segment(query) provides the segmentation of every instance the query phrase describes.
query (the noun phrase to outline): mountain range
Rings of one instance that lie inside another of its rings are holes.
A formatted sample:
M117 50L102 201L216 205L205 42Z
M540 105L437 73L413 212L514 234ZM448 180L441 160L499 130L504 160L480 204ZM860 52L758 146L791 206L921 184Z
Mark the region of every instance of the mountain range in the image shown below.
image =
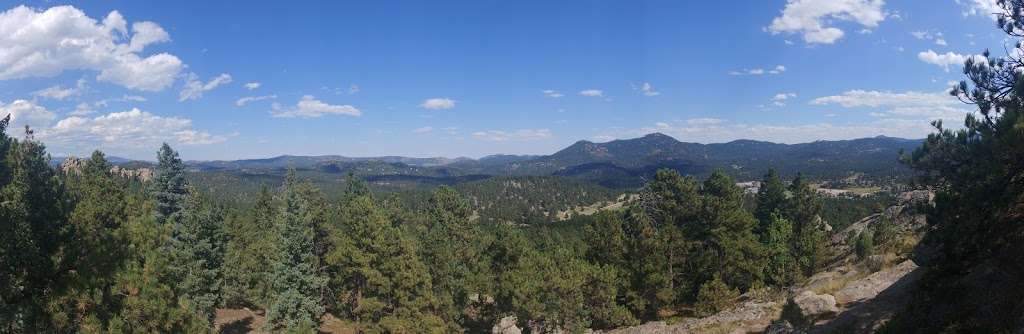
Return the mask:
M222 161L188 161L188 165L195 171L236 171L264 173L292 168L335 174L350 172L371 179L394 177L446 178L472 176L502 176L557 175L593 181L608 186L633 186L658 169L668 168L699 177L721 168L740 180L756 180L769 168L775 168L785 177L792 177L798 172L819 179L836 179L854 176L870 178L899 178L909 175L909 170L899 162L900 152L914 150L923 140L880 137L835 141L819 141L797 144L783 144L750 140L738 140L726 143L706 144L682 142L660 132L641 137L598 143L582 140L550 155L493 155L478 159L462 158L414 158L394 156L353 158L335 155L313 156L280 156L271 158Z

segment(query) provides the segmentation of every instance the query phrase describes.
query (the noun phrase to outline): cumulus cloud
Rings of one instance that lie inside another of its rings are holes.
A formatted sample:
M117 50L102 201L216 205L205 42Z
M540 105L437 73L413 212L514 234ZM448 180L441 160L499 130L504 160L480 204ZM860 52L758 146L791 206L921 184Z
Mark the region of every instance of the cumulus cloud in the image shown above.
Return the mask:
M804 41L810 44L832 44L844 36L844 31L831 25L836 22L843 21L850 21L868 29L874 28L887 17L883 9L884 0L788 0L780 16L773 19L772 24L765 29L773 34L786 33L802 34Z
M313 95L304 95L295 106L287 109L282 108L278 103L273 104L271 113L273 117L284 118L316 118L328 115L361 116L361 111L350 105L333 105L317 100Z
M0 103L0 119L10 115L11 120L7 131L12 134L17 133L27 126L37 130L48 126L57 117L54 113L41 106L38 105L33 102L25 100L16 100L8 104Z
M245 84L243 86L249 90L254 90L260 87L262 83L258 82L249 82Z
M203 83L195 73L190 73L182 90L179 96L179 101L194 100L201 98L204 92L210 91L222 85L232 82L232 77L228 74L225 73L218 76L205 83Z
M431 98L423 101L420 105L421 108L432 110L442 110L451 109L455 107L457 101L449 98Z
M787 100L798 97L796 93L779 93L772 97L771 102L774 105L780 107L785 106Z
M252 102L255 102L263 100L272 99L276 99L277 95L273 95L255 96L251 96L243 97L239 99L235 102L236 106L241 107Z
M579 95L583 96L592 97L603 97L603 91L598 89L588 89L579 92Z
M517 130L497 130L477 131L472 134L475 139L486 141L502 142L515 141L535 141L548 139L552 137L552 132L548 129L519 129Z
M775 75L780 74L786 71L788 69L782 65L778 65L773 68L766 70L762 68L758 68L737 70L731 71L727 73L730 75L736 76L749 75L761 75L768 74Z
M116 84L131 89L150 91L160 91L171 85L183 67L182 62L175 56L165 53L145 56L139 54L147 45L170 41L168 34L154 22L135 22L129 35L126 22L119 12L113 10L101 22L89 17L82 11L72 6L59 6L40 11L24 6L18 6L0 14L0 80L55 76L67 70L93 70L99 72L97 80Z
M557 98L562 97L565 95L555 90L544 90L540 92L546 97L551 98Z
M433 131L433 127L429 126L425 126L423 127L417 128L411 131L414 133L419 134L424 134L429 133Z
M926 63L935 65L943 68L945 72L949 72L951 66L962 65L969 55L964 55L951 52L947 52L943 54L936 53L935 51L929 49L929 50L918 53L918 59Z
M970 110L966 109L960 101L944 92L929 93L925 92L900 92L857 90L850 90L839 95L820 97L811 101L811 105L836 105L846 108L868 108L881 109L882 112L875 112L874 117L911 118L920 119L923 123L930 119L943 119L957 121L962 119Z
M185 145L203 145L220 143L226 141L227 137L212 134L194 129L191 120L177 117L163 117L134 108L128 111L111 113L95 117L72 116L61 120L51 127L39 132L38 137L49 145L78 152L87 152L94 149L109 149L115 152L137 151L141 149L150 149L162 142L167 142Z

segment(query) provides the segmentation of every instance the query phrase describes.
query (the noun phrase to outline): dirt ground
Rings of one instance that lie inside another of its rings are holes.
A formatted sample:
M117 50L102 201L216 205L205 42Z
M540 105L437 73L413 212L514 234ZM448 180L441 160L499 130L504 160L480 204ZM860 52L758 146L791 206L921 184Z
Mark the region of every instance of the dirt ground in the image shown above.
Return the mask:
M257 333L266 333L260 330L264 324L265 318L261 311L257 312L249 309L217 309L214 322L218 332L224 334ZM356 333L355 325L337 318L329 314L325 314L321 319L320 333L343 334L352 334Z

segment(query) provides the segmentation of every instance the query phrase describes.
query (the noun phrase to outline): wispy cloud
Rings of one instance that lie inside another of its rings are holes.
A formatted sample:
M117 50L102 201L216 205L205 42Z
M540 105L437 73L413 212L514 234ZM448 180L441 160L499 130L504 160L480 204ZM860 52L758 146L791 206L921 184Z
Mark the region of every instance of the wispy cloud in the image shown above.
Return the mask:
M513 141L535 141L548 139L552 137L552 132L548 129L519 129L517 130L497 130L477 131L472 134L474 138L479 140L500 142Z
M222 85L232 82L232 77L228 74L221 74L218 76L205 83L201 82L195 73L190 73L183 89L179 95L179 101L194 100L201 98L204 92L210 91Z
M449 98L431 98L423 101L420 105L420 107L425 109L432 110L444 110L451 109L455 108L457 101Z
M603 97L604 95L603 91L598 89L586 89L588 90L583 90L579 92L579 95L583 96L592 97Z
M540 92L546 97L551 98L559 98L564 96L564 94L554 90L544 90Z
M270 99L276 99L278 95L270 94L272 95L255 96L251 96L243 97L239 99L235 102L236 106L241 107L247 104L254 102Z

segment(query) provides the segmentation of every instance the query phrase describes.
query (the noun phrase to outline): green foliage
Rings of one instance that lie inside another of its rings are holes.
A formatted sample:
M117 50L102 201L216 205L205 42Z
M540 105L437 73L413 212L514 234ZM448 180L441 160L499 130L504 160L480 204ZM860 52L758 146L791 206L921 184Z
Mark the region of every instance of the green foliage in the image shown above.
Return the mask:
M317 199L311 195L308 184L301 183L291 171L281 189L283 207L279 212L274 225L276 253L272 260L271 288L271 302L267 311L266 327L270 330L288 330L318 324L324 309L321 298L326 281L321 272L320 261L316 253L315 246L318 230L320 208L316 208Z
M1020 266L1024 255L1024 182L1024 87L1020 73L1022 66L1020 42L1004 57L994 57L987 51L966 61L963 69L968 79L953 87L952 94L977 106L979 113L966 115L963 130L946 129L941 122L935 121L936 133L930 134L923 145L905 159L919 174L919 181L936 190L934 207L927 213L931 230L922 242L936 249L935 259L924 264L928 270L907 310L897 317L886 331L912 333L940 332L1007 333L1021 329L1020 311L1024 305L1024 269ZM997 14L999 28L1013 38L1021 38L1024 0L998 1L1001 10Z
M765 245L765 249L768 262L765 268L765 275L766 283L778 286L787 286L795 282L800 275L800 271L798 267L792 251L793 227L791 222L776 211L776 212L770 215L769 223L761 236L762 243Z
M730 177L720 171L715 173L705 182L702 190L705 204L701 214L702 222L696 225L695 237L703 244L701 253L697 255L704 275L722 277L726 284L746 291L757 281L763 281L764 249L753 232L756 222L753 216L742 207L742 192ZM703 282L711 278L704 276L695 281Z
M739 291L728 286L721 278L716 276L715 278L701 285L697 297L695 308L698 315L705 316L712 315L721 311L725 310L733 304L739 296Z
M827 256L827 241L821 217L822 203L820 198L808 182L799 174L792 182L789 189L792 197L788 200L786 215L794 224L794 241L793 252L803 275L810 276L824 265L824 260Z
M225 280L224 292L226 305L234 306L249 305L264 308L270 303L272 260L275 254L274 243L274 222L278 213L269 189L266 185L262 186L249 214L230 216L226 223L229 240L226 245L224 274Z
M438 298L446 321L464 324L469 320L464 312L471 305L470 297L483 291L484 283L482 276L484 266L480 238L480 231L476 222L470 220L471 210L469 203L452 188L441 186L430 200L429 224L425 241L424 260L429 266L434 294Z
M172 226L171 237L165 246L169 260L167 271L170 282L174 282L175 292L181 303L186 305L200 317L212 323L215 308L221 305L223 275L222 270L224 255L224 243L223 218L202 197L193 190L187 195L180 214L170 215L166 222Z
M871 255L874 249L874 239L873 234L869 231L862 231L858 236L855 242L855 253L859 259L864 259Z
M384 212L367 196L359 196L347 202L341 211L340 225L331 229L330 238L333 248L327 255L326 262L336 274L331 278L330 289L340 310L352 316L369 332L431 332L442 331L449 327L437 314L438 303L434 295L427 266L419 258L413 241L403 235L388 220Z
M777 172L773 169L769 169L762 179L756 198L756 207L755 216L761 224L758 229L759 233L767 230L769 225L773 222L773 214L781 212L786 209L786 187L780 179Z
M185 167L177 152L172 149L168 144L164 143L161 147L157 154L158 162L151 185L151 190L156 209L155 214L158 223L163 223L168 219L181 211L183 203L188 192L184 171Z

